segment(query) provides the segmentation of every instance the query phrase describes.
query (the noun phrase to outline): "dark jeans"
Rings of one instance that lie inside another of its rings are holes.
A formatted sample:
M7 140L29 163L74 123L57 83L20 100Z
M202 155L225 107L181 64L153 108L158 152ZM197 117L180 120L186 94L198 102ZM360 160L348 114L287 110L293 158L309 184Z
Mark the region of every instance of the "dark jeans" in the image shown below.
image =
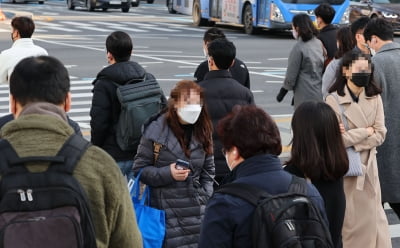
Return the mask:
M127 180L128 181L134 178L134 174L132 169L133 167L133 160L130 160L126 161L121 161L117 162L117 163L120 168L123 175L126 176Z

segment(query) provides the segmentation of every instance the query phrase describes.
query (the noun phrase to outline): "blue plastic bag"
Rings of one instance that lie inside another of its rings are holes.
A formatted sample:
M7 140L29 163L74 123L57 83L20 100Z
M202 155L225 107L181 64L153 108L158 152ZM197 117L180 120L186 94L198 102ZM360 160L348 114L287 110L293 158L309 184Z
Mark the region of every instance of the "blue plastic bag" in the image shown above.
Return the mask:
M140 171L133 184L133 186L130 191L136 214L137 223L142 235L143 243L143 248L160 248L162 247L165 235L165 211L157 209L150 207L150 188L146 185L141 198L140 195L140 176L142 171Z

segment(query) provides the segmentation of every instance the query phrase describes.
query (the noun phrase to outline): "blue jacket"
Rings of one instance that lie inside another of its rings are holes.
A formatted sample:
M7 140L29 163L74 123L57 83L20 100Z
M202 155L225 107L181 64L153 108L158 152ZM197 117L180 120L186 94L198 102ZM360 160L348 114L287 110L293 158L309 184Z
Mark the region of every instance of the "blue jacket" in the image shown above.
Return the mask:
M199 248L223 248L234 247L243 248L252 247L251 234L251 229L252 215L255 207L243 199L226 194L215 193L208 203L206 209L205 217L203 221L201 230ZM264 154L254 156L247 159L240 164L231 172L229 181L250 184L260 188L272 194L279 194L287 192L292 179L292 175L283 170L279 159L273 155ZM308 184L308 195L310 198L321 211L322 216L326 219L323 201L316 188L312 184Z

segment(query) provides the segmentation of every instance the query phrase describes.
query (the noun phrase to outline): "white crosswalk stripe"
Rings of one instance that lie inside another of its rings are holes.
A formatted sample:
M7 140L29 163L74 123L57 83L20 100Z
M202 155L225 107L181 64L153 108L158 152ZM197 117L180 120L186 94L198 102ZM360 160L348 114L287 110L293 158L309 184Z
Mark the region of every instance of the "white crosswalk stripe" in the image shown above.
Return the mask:
M51 22L39 21L35 21L36 27L35 32L36 34L45 33L52 33L57 31L74 34L87 32L88 30L103 33L110 33L116 30L126 31L128 32L147 33L162 32L169 33L180 33L190 31L198 32L203 33L205 29L192 27L188 25L179 24L171 23L156 23L148 24L150 23L120 22L114 22L110 23L102 21L80 22L82 21L55 21ZM0 33L3 32L11 32L6 29L0 29Z
M89 114L91 105L92 95L91 91L93 87L92 84L92 80L72 80L71 84L72 104L71 109L68 114L70 118L79 123L81 127L87 128L90 121L90 116ZM0 85L0 116L3 116L9 114L9 89L8 85Z

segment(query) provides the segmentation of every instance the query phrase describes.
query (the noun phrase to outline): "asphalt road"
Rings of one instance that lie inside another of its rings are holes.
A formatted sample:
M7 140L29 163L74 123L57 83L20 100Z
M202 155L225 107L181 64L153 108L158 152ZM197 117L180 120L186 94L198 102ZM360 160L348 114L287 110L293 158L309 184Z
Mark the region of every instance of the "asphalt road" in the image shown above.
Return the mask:
M139 63L156 76L166 94L169 94L171 88L181 79L193 79L193 74L198 64L205 59L202 50L202 36L207 27L192 27L190 16L169 14L163 0L156 0L154 4L141 3L139 7L133 8L127 13L123 13L119 10L98 11L92 12L78 8L74 11L67 10L66 1L49 1L42 5L34 3L24 4L12 4L0 3L0 6L9 18L16 12L23 14L32 14L36 24L36 30L34 35L35 43L47 49L50 55L57 57L67 66L71 77L73 104L70 116L81 124L88 135L92 82L98 72L107 65L105 49L105 40L108 34L117 30L125 31L131 35L134 43L133 60ZM296 43L289 32L264 32L258 35L252 36L244 34L240 27L217 26L224 30L228 38L234 42L237 48L237 57L246 63L250 71L251 87L257 105L261 107L274 117L280 129L284 146L289 145L291 137L290 132L290 119L293 109L290 105L291 96L290 92L282 103L276 103L275 97L281 86L287 66L287 58L291 48ZM8 49L11 45L9 20L0 22L0 50ZM393 247L400 247L400 226L398 220L390 210L386 210L392 227ZM8 112L8 87L0 84L0 116Z

